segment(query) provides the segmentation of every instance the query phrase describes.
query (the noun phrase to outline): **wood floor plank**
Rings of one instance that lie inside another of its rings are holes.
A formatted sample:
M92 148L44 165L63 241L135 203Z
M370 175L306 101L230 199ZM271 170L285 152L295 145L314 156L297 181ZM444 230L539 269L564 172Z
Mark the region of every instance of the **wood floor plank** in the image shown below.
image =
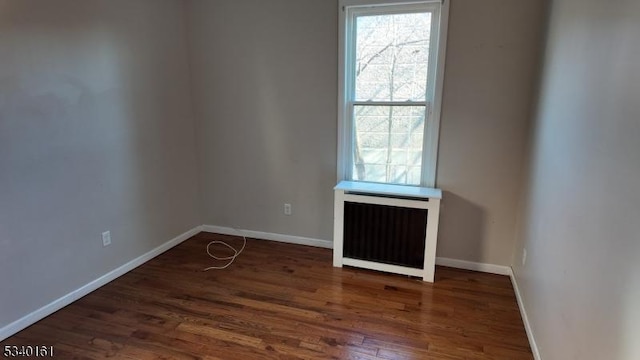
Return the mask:
M441 267L436 268L436 282L431 284L409 277L353 268L333 268L331 250L252 239L248 239L245 250L230 267L220 270L202 271L216 262L204 252L210 240L223 240L241 246L243 238L207 233L201 233L4 341L0 345L21 344L53 344L58 358L83 359L393 359L533 359L509 277Z

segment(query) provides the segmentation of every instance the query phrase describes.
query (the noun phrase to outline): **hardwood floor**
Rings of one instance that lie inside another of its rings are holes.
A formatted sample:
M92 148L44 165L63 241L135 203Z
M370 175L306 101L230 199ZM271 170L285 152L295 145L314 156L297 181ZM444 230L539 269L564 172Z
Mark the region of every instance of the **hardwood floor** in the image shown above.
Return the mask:
M0 349L9 344L54 345L55 358L99 359L104 358L140 359L533 359L509 277L439 267L436 271L436 283L430 284L408 277L351 268L332 268L332 250L249 239L245 250L228 269L201 271L215 263L205 252L205 246L211 239L223 239L239 245L243 239L208 233L201 233L147 263L0 343Z

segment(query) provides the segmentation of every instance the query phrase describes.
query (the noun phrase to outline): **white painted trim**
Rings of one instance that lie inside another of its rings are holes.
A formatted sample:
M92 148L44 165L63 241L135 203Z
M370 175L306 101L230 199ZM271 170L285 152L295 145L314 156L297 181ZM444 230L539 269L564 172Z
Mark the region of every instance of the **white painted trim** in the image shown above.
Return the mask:
M433 198L442 199L442 189L422 187L410 185L405 185L378 183L355 181L348 181L344 180L339 182L333 189L346 192L344 193L378 195L405 198L411 198L428 200Z
M0 342L55 312L112 281L130 271L203 231L231 235L242 235L253 238L333 249L333 242L326 240L247 230L237 230L227 227L208 225L201 225L194 228L184 233L179 235L165 243L117 268L23 317L7 325L0 329ZM515 277L511 267L446 258L436 257L436 265L484 272L510 276L527 335L535 360L542 360L535 340ZM357 262L357 260L348 259L345 264L352 262Z
M142 255L90 282L23 317L7 325L0 329L0 341L9 337L66 306L99 288L141 265L202 231L202 226L197 226Z
M443 90L447 41L449 9L449 3L443 0L339 0L338 5L338 114L337 171L337 181L353 178L353 107L357 102L353 93L355 86L355 75L351 65L355 51L352 38L354 34L353 26L355 14L378 13L385 7L404 8L410 10L417 8L433 13L430 41L436 46L437 51L430 51L427 90L424 103L432 106L425 106L425 116L421 182L422 186L434 187L436 179L439 135ZM401 104L397 102L387 102L402 106L419 105L420 102L411 102L411 104ZM386 102L374 102L380 104ZM435 82L431 81L435 77Z
M429 282L433 283L435 278L436 254L438 229L439 225L440 203L441 199L437 198L430 199L427 214L427 222L425 230L425 247L424 251L423 280Z
M425 172L423 185L436 187L436 181L438 165L438 156L441 118L446 56L449 21L449 1L441 0L438 41L438 54L436 57L436 79L433 102L433 108L426 124L425 122L425 128L428 126L432 127L432 131L426 132L426 136L423 141L434 145L425 149L423 156L423 168ZM425 161L429 161L429 166L425 166Z
M535 360L542 360L533 332L518 285L515 275L513 271L512 267L492 264L472 262L468 261L439 257L438 257L436 259L436 264L442 266L483 272L509 276L513 287L519 309L524 325L528 340Z
M362 268L392 273L412 276L419 277L423 277L423 269L419 269L382 263L342 257L342 265L352 266Z
M511 275L511 267L492 264L474 262L441 257L436 257L436 265L476 271L495 274L502 275Z
M274 241L295 244L311 246L332 249L333 247L333 242L329 240L311 238L273 233L240 229L235 229L230 227L226 227L211 225L202 225L202 231L230 235L243 236L250 238Z
M335 187L334 202L334 233L333 266L340 267L347 265L414 276L421 276L424 282L434 282L435 266L435 255L437 243L437 233L439 220L440 198L428 198L424 200L415 200L395 197L373 196L361 191L357 193L346 193L345 188L353 188L349 184L359 184L355 183L342 181ZM344 225L343 212L345 202L360 203L413 208L427 209L427 217L425 241L424 263L421 270L370 261L364 261L345 258L343 253L344 239ZM431 189L431 193L441 195L440 189ZM387 187L395 185L378 185L378 187ZM364 187L357 190L364 190Z
M338 96L337 133L338 137L337 146L337 180L338 182L347 178L347 174L351 172L349 169L352 165L351 156L344 156L350 151L349 147L351 140L347 137L351 133L350 129L351 125L346 106L348 94L347 84L346 55L347 37L348 29L346 29L346 12L343 4L339 2L338 11Z
M510 275L511 281L513 286L519 308L521 315L523 321L530 346L535 360L541 360L540 352L535 339L521 295L517 282L515 275L511 268Z
M203 225L200 231L229 235L244 236L255 239L275 241L295 244L312 246L324 248L333 249L334 245L332 241L328 240L310 238L249 230L237 230L233 228L213 225ZM449 267L483 272L504 275L511 275L511 267L492 264L480 263L441 257L436 257L436 265L445 266Z
M418 208L419 209L429 209L431 205L430 201L418 200L412 200L393 197L370 196L366 195L356 194L348 194L348 193L343 196L345 202L367 204L381 205L393 207Z
M382 5L405 4L414 4L435 3L440 4L444 2L441 0L340 0L339 3L340 6L359 6Z
M334 196L334 226L333 239L334 243L333 252L333 267L342 267L344 244L343 238L344 226L344 203L345 191L336 188Z

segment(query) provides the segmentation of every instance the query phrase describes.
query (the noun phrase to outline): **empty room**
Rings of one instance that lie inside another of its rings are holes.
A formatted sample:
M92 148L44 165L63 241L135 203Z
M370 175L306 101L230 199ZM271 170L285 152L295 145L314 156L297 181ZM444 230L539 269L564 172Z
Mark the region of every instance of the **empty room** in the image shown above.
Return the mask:
M640 360L640 61L640 1L631 0L0 0L0 349L3 358L116 359L444 359Z

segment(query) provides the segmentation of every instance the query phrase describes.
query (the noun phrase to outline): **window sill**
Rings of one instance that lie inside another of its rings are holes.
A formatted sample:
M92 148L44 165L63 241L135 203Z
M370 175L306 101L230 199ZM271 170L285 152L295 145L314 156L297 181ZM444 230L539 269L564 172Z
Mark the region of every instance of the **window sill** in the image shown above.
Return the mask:
M375 195L409 198L427 199L431 198L436 199L442 199L442 193L441 189L407 185L387 184L356 181L340 181L334 188L334 190L341 190L347 193L376 194Z

